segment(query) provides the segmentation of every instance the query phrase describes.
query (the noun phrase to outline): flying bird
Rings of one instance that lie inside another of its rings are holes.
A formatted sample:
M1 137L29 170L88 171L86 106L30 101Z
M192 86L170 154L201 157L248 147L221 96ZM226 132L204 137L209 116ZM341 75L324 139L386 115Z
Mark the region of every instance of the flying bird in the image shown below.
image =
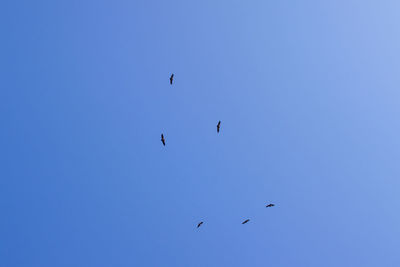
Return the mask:
M202 220L199 224L198 222L197 228L198 228L203 224Z
M219 133L220 129L221 121L219 121L217 125L217 133Z
M248 219L243 222L241 223L244 224L245 224L251 220Z
M275 206L275 204L269 204L265 206L267 207L267 208Z
M174 75L175 74L171 74L170 79L170 83L172 86Z
M161 134L161 140L164 146L165 146L165 139L163 134Z

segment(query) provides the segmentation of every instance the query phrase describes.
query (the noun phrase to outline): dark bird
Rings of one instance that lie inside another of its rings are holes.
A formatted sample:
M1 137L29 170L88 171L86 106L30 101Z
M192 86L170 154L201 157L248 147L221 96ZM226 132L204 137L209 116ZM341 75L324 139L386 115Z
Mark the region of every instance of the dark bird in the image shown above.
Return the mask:
M174 75L175 74L171 74L170 79L170 83L172 86Z
M219 121L217 125L217 133L219 133L220 129L221 121Z
M161 140L164 146L165 146L165 139L163 134L161 134Z
M268 207L266 208L273 207L275 206L275 204L269 204L265 206Z
M244 224L245 224L251 220L248 219L243 222L241 223Z
M199 224L198 222L197 228L199 228L203 223L204 222L200 222Z

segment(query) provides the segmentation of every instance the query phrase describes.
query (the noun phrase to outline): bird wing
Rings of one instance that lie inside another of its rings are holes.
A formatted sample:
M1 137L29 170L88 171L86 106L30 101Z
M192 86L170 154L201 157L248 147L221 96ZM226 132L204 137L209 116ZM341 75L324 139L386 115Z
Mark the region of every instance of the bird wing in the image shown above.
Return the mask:
M161 138L161 140L164 146L165 146L165 139L162 133Z

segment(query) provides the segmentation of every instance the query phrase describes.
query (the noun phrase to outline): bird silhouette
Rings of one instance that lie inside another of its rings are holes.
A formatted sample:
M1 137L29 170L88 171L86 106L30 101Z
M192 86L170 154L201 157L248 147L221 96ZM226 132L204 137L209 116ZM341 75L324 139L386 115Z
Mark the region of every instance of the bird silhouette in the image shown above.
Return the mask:
M171 74L170 79L170 83L172 86L173 82L174 74Z
M199 228L203 223L203 222L202 220L199 224L198 222L197 228Z
M266 208L273 207L275 206L275 204L269 204L265 206L268 207Z
M164 146L165 146L165 139L163 134L161 134L161 140Z
M243 220L242 224L245 224L249 222L251 220L248 219L244 221Z
M217 125L217 133L219 133L220 129L221 121L219 121Z

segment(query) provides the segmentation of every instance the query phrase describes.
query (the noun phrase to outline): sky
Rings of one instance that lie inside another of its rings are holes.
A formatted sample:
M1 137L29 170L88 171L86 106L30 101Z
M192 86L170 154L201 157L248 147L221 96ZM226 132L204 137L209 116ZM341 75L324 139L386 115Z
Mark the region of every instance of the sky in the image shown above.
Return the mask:
M4 0L0 7L0 266L9 267L128 267L274 266L279 267L400 266L400 179L400 124L399 120L400 108L400 33L399 0L347 0L325 1L205 0L201 1L119 0L50 1ZM175 73L174 85L169 84L170 73ZM216 123L221 120L221 132L216 134ZM166 147L160 141L161 132L166 137ZM277 204L272 208L264 208L267 203ZM200 228L195 228L200 220L205 222Z

